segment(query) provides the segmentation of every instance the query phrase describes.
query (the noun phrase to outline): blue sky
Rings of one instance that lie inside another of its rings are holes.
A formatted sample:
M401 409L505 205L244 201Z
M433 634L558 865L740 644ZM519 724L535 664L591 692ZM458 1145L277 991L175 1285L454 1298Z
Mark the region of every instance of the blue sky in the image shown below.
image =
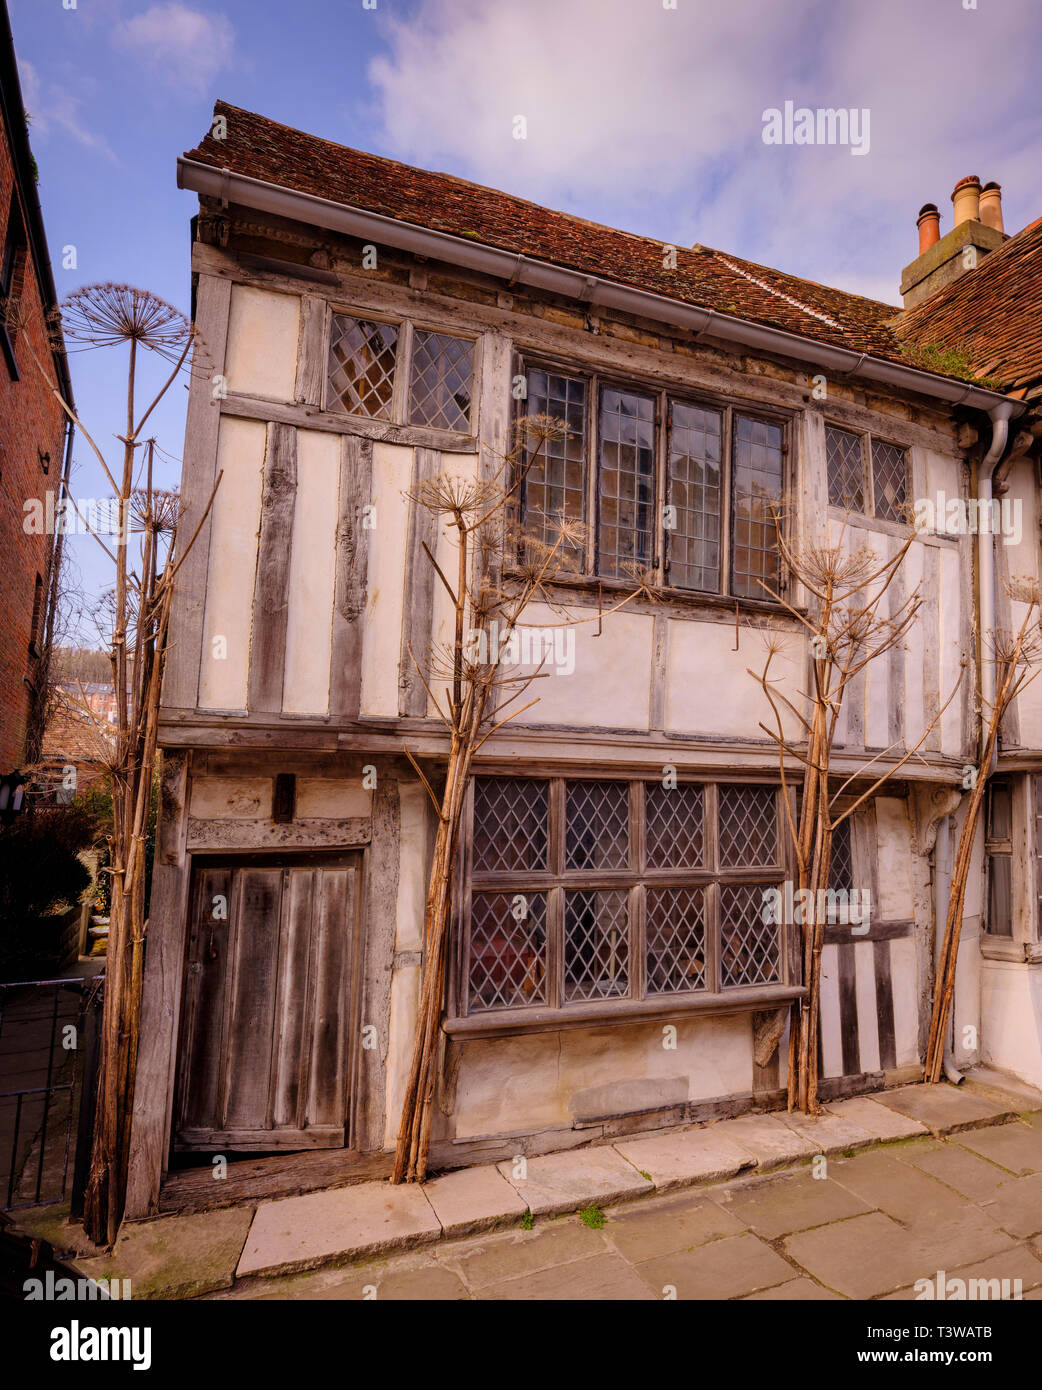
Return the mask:
M677 244L698 242L896 304L900 269L916 255L915 217L922 202L937 202L948 230L954 182L969 172L1002 183L1007 232L1042 216L1042 96L1036 66L1042 47L1042 5L1033 0L669 0L259 0L8 0L58 292L110 279L146 287L188 312L189 224L196 200L175 187L175 159L204 135L216 96L327 138L483 182L589 218ZM863 157L842 146L765 145L762 113L789 100L799 106L868 109L871 140ZM117 352L76 353L71 363L78 406L96 438L113 447L125 379ZM160 444L176 459L182 454L185 390L178 384L155 422ZM109 563L89 537L76 537L71 547L89 593L107 586ZM82 442L75 451L74 492L83 497L104 495L97 468ZM526 117L526 139L514 139L516 116ZM179 469L169 463L162 482L176 483Z

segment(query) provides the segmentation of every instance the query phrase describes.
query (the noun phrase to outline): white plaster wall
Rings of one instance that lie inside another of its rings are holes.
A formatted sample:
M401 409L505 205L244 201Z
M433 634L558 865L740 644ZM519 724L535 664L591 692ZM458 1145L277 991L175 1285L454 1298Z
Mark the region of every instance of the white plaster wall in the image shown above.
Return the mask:
M921 616L911 627L905 640L904 687L905 739L910 748L922 738L927 720L925 709L925 660L927 636L925 624ZM905 593L910 596L917 588L923 596L924 559L926 547L921 543L915 543L909 549L904 561Z
M297 477L289 583L283 705L283 713L322 715L328 712L339 490L340 436L317 431L297 430Z
M572 1126L572 1097L589 1089L633 1082L684 1079L688 1099L694 1101L750 1092L752 1081L752 1031L747 1013L729 1017L676 1020L676 1050L664 1047L667 1025L656 1023L591 1028L497 1039L470 1040L464 1043L456 1093L455 1131L458 1138L513 1134L557 1125Z
M436 577L433 588L431 643L434 655L433 663L436 680L434 692L444 707L444 678L437 679L438 671L443 672L451 662L451 653L455 632L455 611L453 603L443 584ZM455 588L458 582L459 556L458 533L448 517L439 516L437 537L434 549L437 562L449 583ZM442 472L445 477L456 481L459 487L464 488L476 479L478 470L478 454L442 454ZM427 711L430 716L437 717L437 711L432 701L428 699ZM425 555L421 556L419 564L430 564Z
M193 817L203 819L226 818L261 819L270 817L272 810L273 783L270 778L203 777L192 779L190 812Z
M426 890L425 873L429 795L421 785L402 782L399 786L401 849L398 882L395 951L400 952L419 951L422 947L423 925Z
M884 921L910 919L914 914L914 906L911 869L912 835L905 799L880 796L875 799L877 852L877 891L878 901L873 907L873 918Z
M298 296L277 293L239 284L232 285L225 369L226 384L230 392L254 395L287 402L294 401L300 319L300 300Z
M372 795L370 790L364 787L360 779L298 777L296 783L295 819L300 820L317 818L344 819L370 816Z
M748 671L762 672L767 656L765 641L769 636L784 644L771 661L770 679L778 681L777 688L799 707L801 703L799 692L804 686L806 644L800 635L788 629L780 632L738 628L739 651L735 651L735 624L669 622L666 695L664 723L667 730L749 738L764 738L757 725L762 721L774 729L774 717L761 685ZM787 737L795 737L798 725L793 717L782 710Z
M421 966L417 963L399 967L392 974L387 1059L387 1076L385 1094L385 1149L395 1146L408 1077L411 1057L421 978Z
M253 598L258 547L266 431L264 423L224 416L220 424L217 467L224 472L213 502L199 692L199 708L245 712L247 701Z
M944 703L955 689L959 679L964 652L960 568L960 552L953 547L943 546L939 548L939 604L940 704ZM957 696L948 705L940 720L941 751L950 756L958 756L962 750L962 700ZM962 679L969 680L968 672Z
M408 953L409 958L395 967L392 977L388 1033L385 1129L385 1146L394 1147L411 1059L421 980L421 969L418 954L422 946L425 881L427 823L426 791L418 784L400 783L399 788L401 825L396 916L395 953Z
M1019 1077L1033 1086L1042 1088L1042 966L984 959L981 963L982 1034L982 1058L984 1062Z
M372 504L375 508L375 525L369 532L368 592L363 623L363 658L361 688L361 715L397 717L399 705L399 672L403 617L403 597L410 506L404 492L412 482L412 449L378 442L374 445L372 467Z
M904 938L890 941L891 975L894 1007L895 1059L897 1067L910 1066L919 1062L918 1041L919 1022L918 1015L917 956L915 938Z
M559 667L549 660L541 668L546 674L533 681L528 691L516 701L514 709L536 698L539 703L519 717L519 723L583 725L646 730L650 723L650 689L655 621L649 616L622 611L603 617L599 637L596 622L579 622L565 629L559 626L571 617L586 618L591 611L586 608L570 609L566 616L535 602L525 610L521 627L551 629L566 661ZM537 668L503 667L507 676ZM517 688L509 687L506 698ZM566 672L574 660L574 671Z

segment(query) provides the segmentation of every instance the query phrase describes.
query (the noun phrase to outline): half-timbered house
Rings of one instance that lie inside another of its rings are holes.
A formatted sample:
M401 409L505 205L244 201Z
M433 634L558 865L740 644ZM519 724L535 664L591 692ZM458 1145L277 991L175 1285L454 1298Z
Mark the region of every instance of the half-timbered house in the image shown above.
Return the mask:
M424 550L451 564L451 540L408 491L437 473L477 478L501 468L519 411L563 419L569 429L524 480L522 524L537 531L562 515L585 527L553 598L588 619L632 588L631 564L652 573L654 594L574 628L527 710L480 749L461 851L432 1166L440 1169L594 1143L618 1134L783 1104L786 1064L774 1022L802 992L791 921L764 921L764 890L793 878L764 693L751 675L774 640L786 690L798 700L808 660L798 624L766 592L785 583L768 504L776 499L800 544L839 534L891 556L909 537L908 507L922 497L970 498L1032 414L1023 389L983 348L967 371L931 353L930 302L950 303L1020 247L1037 268L1038 230L1008 240L969 208L950 237L979 246L980 266L960 276L929 237L906 276L918 307L902 311L712 251L631 236L491 190L347 149L220 103L210 133L178 163L179 183L200 197L192 242L193 314L200 336L190 394L183 474L184 534L193 534L219 476L215 499L179 579L162 713L163 799L149 930L128 1215L155 1212L170 1172L215 1153L298 1154L299 1172L385 1172L397 1132L421 978L423 906L434 813L404 748L436 779L446 737L412 658L446 635L451 609ZM977 757L981 676L981 538L936 526L920 528L886 602L895 607L919 585L923 609L909 638L859 677L846 698L833 766L838 776L895 766L929 729L921 748L845 825L835 844L834 882L870 902L866 921L828 924L823 967L822 1094L836 1096L918 1079L966 767ZM951 1065L1021 1066L1035 985L1037 769L1042 751L1041 703L1010 730L987 840L995 912L989 930L979 870L967 900ZM996 564L1038 569L1035 468L1027 445L1009 475L1028 513L1020 549L991 547ZM525 625L556 621L535 603Z

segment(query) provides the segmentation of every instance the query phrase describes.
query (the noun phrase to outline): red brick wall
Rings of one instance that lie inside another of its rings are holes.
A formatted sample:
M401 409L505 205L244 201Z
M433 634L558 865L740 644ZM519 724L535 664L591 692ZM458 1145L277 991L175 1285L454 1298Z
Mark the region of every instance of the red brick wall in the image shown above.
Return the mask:
M21 334L28 332L37 355L50 368L40 300L31 254L26 255L20 307L31 323L16 336L14 350L21 380L13 381L0 352L0 775L22 765L30 691L25 679L32 675L35 663L29 652L36 575L48 582L47 566L52 536L25 534L23 505L27 498L44 498L48 488L59 494L63 459L63 425L61 413L31 357ZM14 183L14 168L3 130L0 125L0 248L3 243ZM50 455L49 472L45 474L38 455L41 449Z

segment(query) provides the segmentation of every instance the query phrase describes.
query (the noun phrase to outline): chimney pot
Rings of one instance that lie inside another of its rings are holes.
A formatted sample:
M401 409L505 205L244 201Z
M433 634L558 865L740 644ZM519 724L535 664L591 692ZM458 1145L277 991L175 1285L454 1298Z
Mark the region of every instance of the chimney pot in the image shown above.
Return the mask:
M986 225L1004 234L1001 198L1001 186L996 182L992 181L985 185L980 194L979 207L979 220Z
M964 178L957 183L952 195L953 207L953 226L957 227L966 221L978 221L981 186L979 179L975 174Z
M921 255L940 240L939 223L939 211L936 205L928 203L921 208L918 216L917 225L919 233L919 254Z

